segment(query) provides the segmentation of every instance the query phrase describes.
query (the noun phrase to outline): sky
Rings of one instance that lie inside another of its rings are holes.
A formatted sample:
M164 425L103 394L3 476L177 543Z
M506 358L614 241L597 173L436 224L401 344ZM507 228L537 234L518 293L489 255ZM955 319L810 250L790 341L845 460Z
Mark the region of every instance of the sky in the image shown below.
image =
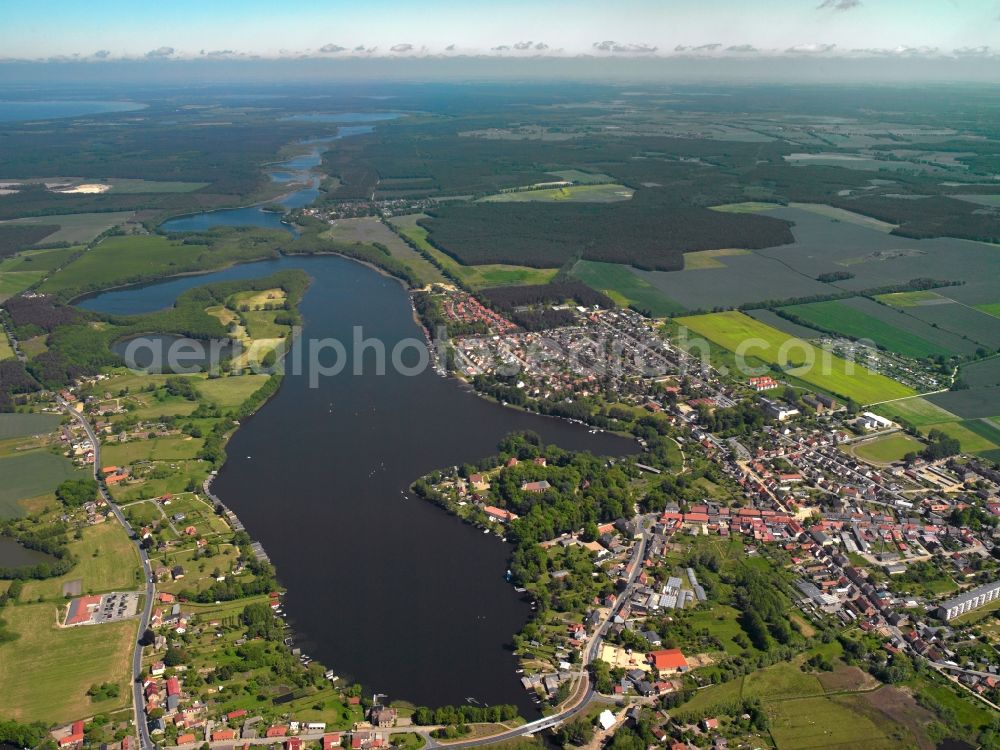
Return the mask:
M1000 54L1000 0L667 0L371 0L98 0L89 3L78 0L0 0L0 60L22 62L147 60L152 61L232 59L327 59L443 57L509 57L794 58L997 58Z

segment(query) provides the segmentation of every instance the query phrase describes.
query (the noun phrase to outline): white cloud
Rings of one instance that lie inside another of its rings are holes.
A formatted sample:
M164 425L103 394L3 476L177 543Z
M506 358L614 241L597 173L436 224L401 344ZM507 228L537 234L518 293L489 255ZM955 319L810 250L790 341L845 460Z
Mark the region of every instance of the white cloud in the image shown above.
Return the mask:
M394 45L390 48L391 52L396 53L404 53L408 52L413 51L414 47L411 43L399 43Z
M861 0L824 0L816 9L831 9L837 11L848 11L860 7L862 4Z
M979 47L965 47L954 49L951 54L958 57L991 57L996 54L989 46L981 46Z
M94 52L91 56L97 59L107 59L111 54L110 50L105 49L101 49Z
M741 44L739 45L733 45L726 48L726 52L741 54L751 54L759 52L757 48L750 44Z
M173 56L176 51L173 47L165 46L161 46L161 47L148 51L145 56L152 59L159 58L165 58Z
M633 54L638 55L655 53L658 49L656 46L639 43L620 43L609 40L597 42L592 44L593 49L602 52L609 52L613 54Z
M328 54L332 53L338 53L346 50L346 48L336 44L328 43L319 48L319 52Z
M785 51L790 54L822 54L833 51L837 46L834 44L799 44L788 48Z

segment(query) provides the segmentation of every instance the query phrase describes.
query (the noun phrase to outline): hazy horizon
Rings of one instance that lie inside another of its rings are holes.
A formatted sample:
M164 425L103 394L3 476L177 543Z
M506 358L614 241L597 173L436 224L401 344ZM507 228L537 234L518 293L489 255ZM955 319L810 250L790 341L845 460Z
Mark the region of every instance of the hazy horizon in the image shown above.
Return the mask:
M15 91L23 87L134 84L306 84L328 82L449 82L506 81L606 83L657 82L679 85L705 83L746 85L772 83L902 85L928 83L962 83L996 85L1000 78L1000 58L898 59L825 59L801 58L709 59L679 56L670 58L604 59L586 57L566 58L500 59L486 57L386 59L382 58L325 60L319 59L254 60L162 60L86 62L0 62L0 90Z
M117 80L311 80L327 77L426 80L493 78L569 78L585 80L726 80L862 82L945 81L1000 81L1000 49L993 48L1000 29L1000 0L773 0L765 6L732 0L623 0L611 8L598 0L495 1L488 6L432 0L373 0L364 4L342 0L291 0L278 6L261 0L175 0L169 3L115 0L85 5L67 0L41 0L33 4L7 3L0 6L0 73L6 83L88 79Z

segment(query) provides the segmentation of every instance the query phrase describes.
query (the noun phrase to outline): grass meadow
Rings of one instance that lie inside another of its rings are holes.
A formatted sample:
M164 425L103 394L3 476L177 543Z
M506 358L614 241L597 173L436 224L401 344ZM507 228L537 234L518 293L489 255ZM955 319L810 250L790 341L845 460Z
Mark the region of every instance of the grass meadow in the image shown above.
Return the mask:
M450 274L472 287L479 288L507 285L537 285L549 283L559 269L541 269L522 266L499 264L488 264L473 266L461 264L449 255L435 248L428 240L428 232L416 223L421 215L409 215L392 218L391 223L398 228L402 235L421 250L427 253Z
M0 457L0 475L3 479L0 483L0 518L13 518L23 515L22 501L52 492L63 480L83 477L90 472L76 468L70 460L62 456L41 449L15 455Z
M634 191L620 184L609 183L607 184L585 184L530 190L523 190L501 193L480 198L480 202L565 202L608 203L626 201L632 198Z
M770 364L785 368L798 379L816 387L865 404L915 395L914 390L891 379L829 354L802 340L797 339L739 312L732 311L696 316L677 318L677 322L699 335L733 352L742 352Z
M925 446L920 441L906 434L897 433L861 443L848 446L849 452L861 459L872 463L885 464L900 460L907 454L911 452L919 453Z
M56 624L57 607L50 603L8 606L3 613L9 629L20 636L17 640L0 645L0 684L3 688L3 707L5 718L26 722L35 721L57 724L129 706L132 646L137 634L136 620L60 629ZM95 703L85 694L90 686L105 682L119 684L119 697Z
M39 244L46 243L66 242L71 243L88 243L107 230L128 220L133 216L132 212L100 212L32 217L9 220L10 223L31 224L58 225L60 229L44 238Z
M117 521L112 520L84 528L81 539L71 539L69 549L80 560L67 574L54 578L27 582L24 587L21 601L31 601L41 598L58 603L63 601L62 587L64 583L81 580L83 593L93 592L97 593L126 590L135 590L138 586L139 559L134 545L123 527Z
M573 266L572 274L592 288L605 294L622 307L632 305L640 309L649 311L655 318L683 311L683 307L672 301L646 280L633 273L629 267L618 264L580 260Z
M782 309L811 325L826 331L834 331L851 339L866 339L885 349L913 358L924 358L938 355L949 356L958 352L950 348L934 343L877 318L840 300L789 306Z

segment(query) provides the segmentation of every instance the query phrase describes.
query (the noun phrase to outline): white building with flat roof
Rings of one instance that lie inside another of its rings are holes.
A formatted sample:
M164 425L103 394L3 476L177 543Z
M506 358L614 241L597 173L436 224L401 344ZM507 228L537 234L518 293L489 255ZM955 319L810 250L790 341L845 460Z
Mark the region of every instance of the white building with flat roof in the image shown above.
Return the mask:
M971 611L997 599L1000 595L1000 581L994 581L972 589L944 602L938 610L938 616L945 621L949 621L961 615Z

